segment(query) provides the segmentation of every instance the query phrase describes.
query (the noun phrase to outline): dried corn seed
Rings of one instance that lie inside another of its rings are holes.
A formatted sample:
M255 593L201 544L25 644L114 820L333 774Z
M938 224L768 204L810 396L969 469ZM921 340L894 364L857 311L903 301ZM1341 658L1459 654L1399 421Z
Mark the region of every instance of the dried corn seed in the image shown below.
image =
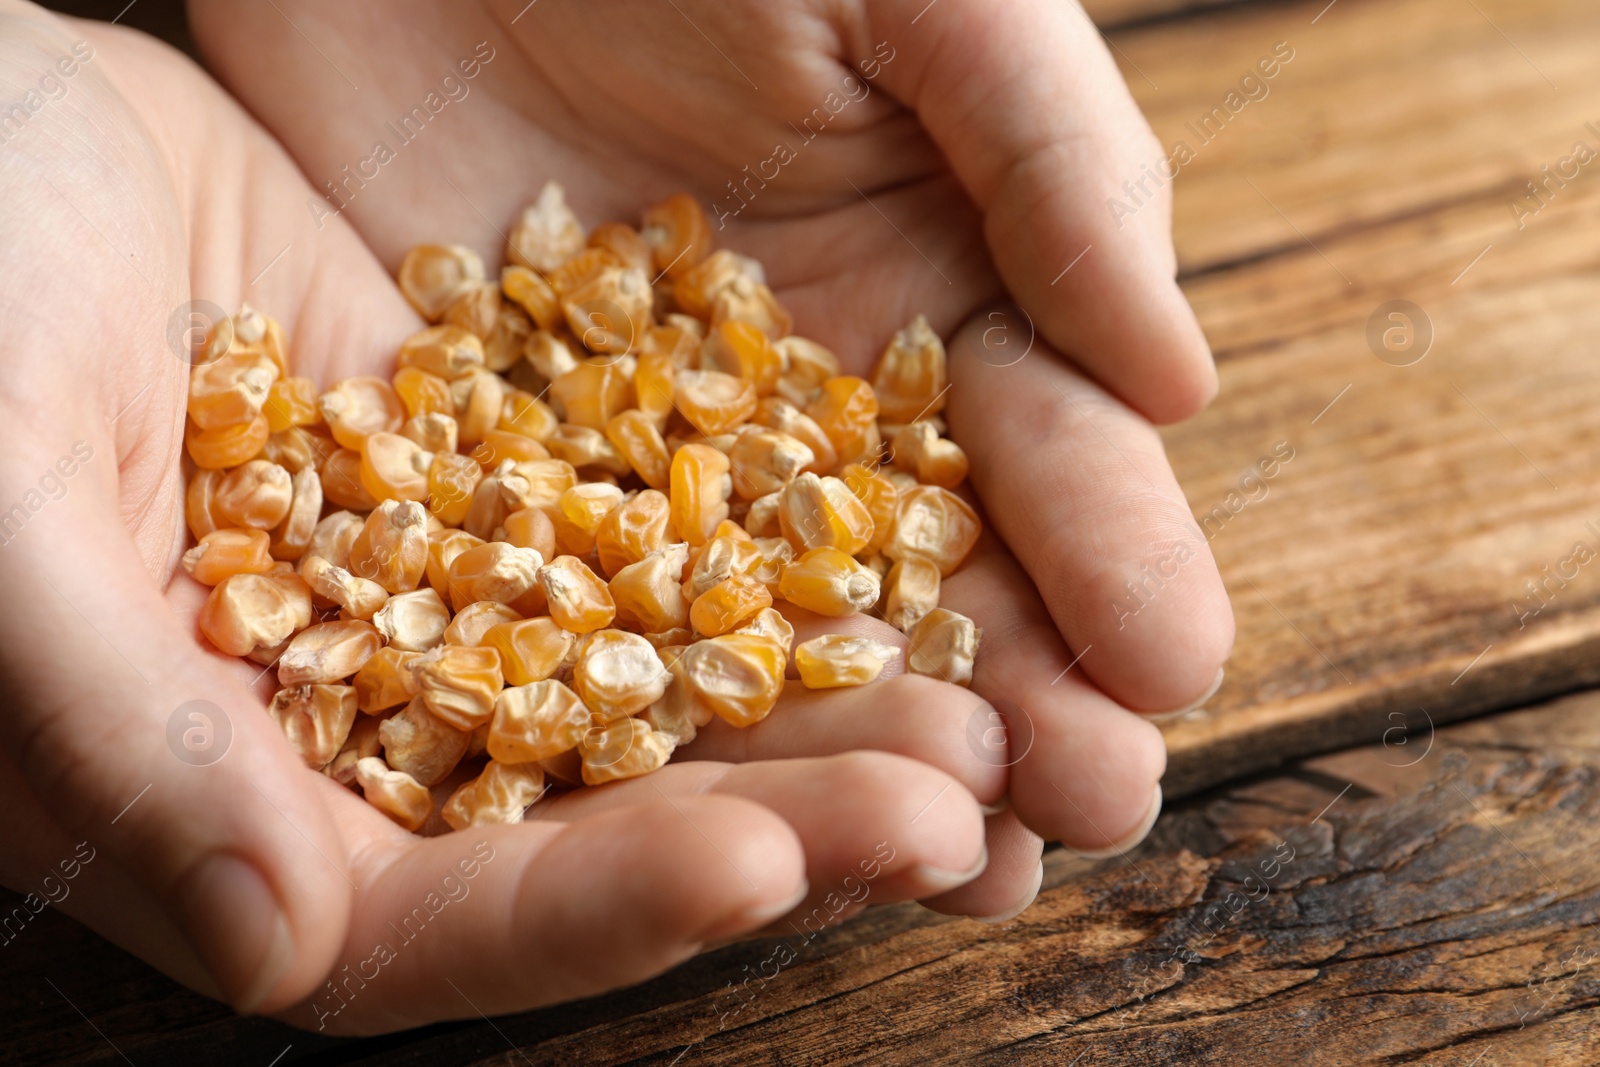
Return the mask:
M675 373L673 381L675 407L699 432L709 437L728 432L750 419L757 409L758 397L753 383L718 370L680 370Z
M529 337L524 350L524 360L547 382L552 382L576 368L579 360L563 339L552 332L545 330L537 330Z
M408 664L421 699L429 712L448 725L463 731L470 731L491 719L495 700L504 684L498 654L493 648L442 644L423 654Z
M620 488L603 483L586 483L567 490L549 513L553 526L558 554L584 557L595 549L597 531L607 515L621 504L624 494Z
M414 443L422 450L429 453L455 453L459 445L459 427L453 415L440 412L427 412L407 418L400 431L400 436Z
M332 439L321 432L326 428L319 426L313 429L294 427L278 432L270 432L259 456L264 459L282 466L293 474L305 469L319 469L326 459L338 446Z
M300 573L316 594L339 605L347 617L357 620L370 621L375 613L384 606L389 597L388 592L375 582L354 576L348 571L316 556L302 561Z
M513 607L493 601L482 601L468 606L455 614L445 632L444 643L448 645L471 647L482 645L488 630L493 626L505 623L521 621L523 617Z
M463 530L446 528L439 531L429 533L425 574L428 585L439 593L441 597L448 595L448 580L449 568L455 557L468 548L487 542Z
M548 449L539 442L528 436L500 429L493 429L486 432L480 442L472 451L471 455L480 465L485 472L495 470L504 462L508 460L515 464L551 459Z
M521 823L527 808L537 801L545 792L544 773L536 764L505 764L491 760L477 778L458 787L442 807L441 814L445 822L457 831L476 826Z
M872 383L881 416L886 422L903 424L938 412L944 407L947 384L946 353L943 344L924 316L918 315L911 324L896 333L882 354L875 370Z
M501 302L490 331L484 338L485 365L489 370L504 374L521 364L526 343L534 329L534 325L524 310L514 304Z
M803 686L812 689L820 689L862 685L876 680L885 668L901 655L898 648L865 638L845 635L826 635L799 644L794 650L794 656Z
M335 781L347 787L354 787L357 783L356 767L361 759L377 757L381 751L378 733L381 720L372 716L357 716L344 744L333 760L322 771Z
M252 460L230 471L215 483L211 503L211 514L224 525L268 530L276 526L286 515L292 501L292 479L285 469L265 460Z
M589 709L604 719L610 720L642 711L661 696L668 682L667 672L653 646L641 636L618 629L600 629L580 640L572 677L572 687Z
M196 363L190 377L187 408L189 416L200 430L214 431L249 423L261 413L279 376L279 367L262 352L240 351L228 353L209 363Z
M441 643L450 621L450 612L437 589L427 588L391 596L373 616L372 621L391 649L409 652L420 652L430 650Z
M779 514L782 504L782 491L766 494L750 502L744 516L742 526L755 538L781 538L782 530Z
M640 235L651 251L655 270L664 273L669 280L675 281L711 254L713 242L709 221L699 203L686 194L677 194L648 209L644 214Z
M716 636L737 629L762 610L771 606L774 601L766 586L750 577L732 576L718 583L695 599L691 608L690 618L695 632L707 636Z
M498 426L503 410L507 386L504 380L492 372L482 368L477 368L451 382L452 393L455 400L460 445L471 447L479 444L489 432Z
M562 423L548 444L551 454L575 468L587 468L591 476L598 470L621 476L630 473L632 468L602 432L568 423Z
M820 475L832 473L838 465L837 453L831 440L818 423L787 400L769 396L761 401L753 418L754 422L785 434L800 442L812 451L814 459L803 469Z
M231 354L249 353L266 355L282 374L286 366L282 330L275 320L262 314L247 304L242 304L239 313L216 323L205 345L203 362L208 363Z
M379 503L360 482L360 453L354 450L339 448L327 457L319 472L324 494L328 501L343 509L366 512L376 507Z
M366 376L344 379L318 398L319 408L335 440L344 448L359 451L367 436L373 433L398 431L404 422L405 409L393 387L382 378Z
M782 537L765 537L753 541L760 558L750 575L776 594L784 569L796 559L796 553L792 544Z
M701 350L701 364L750 381L759 397L769 396L774 392L783 367L782 357L770 338L757 326L745 321L725 321L710 330Z
M401 366L392 377L392 387L404 406L407 416L411 418L427 414L443 414L453 417L455 406L448 379L415 366Z
M588 247L603 248L611 252L632 267L654 272L651 250L640 235L632 226L618 222L607 222L597 226L589 233L586 243Z
M336 511L322 518L315 526L301 560L319 557L337 566L349 568L350 549L365 524L364 518L349 511Z
M838 617L868 610L878 602L881 582L878 575L838 549L823 547L807 551L784 569L779 584L780 595L789 602L819 614Z
M561 554L538 570L538 580L547 597L549 614L564 628L574 633L585 634L609 626L615 616L615 604L606 585L581 559Z
M560 421L553 410L539 398L522 390L512 389L506 394L498 429L524 436L543 444L555 435Z
M458 611L475 602L493 601L510 605L525 616L542 609L543 596L537 586L537 576L545 561L537 550L517 547L504 542L495 541L469 548L455 556L450 565L447 586L452 606Z
M418 694L418 688L408 665L422 653L387 647L381 649L358 670L352 679L358 710L369 715L377 715L408 702Z
M466 519L483 477L482 467L471 457L448 451L435 452L427 473L427 492L425 503L430 513L447 525L457 525Z
M462 328L486 343L493 332L499 317L502 301L501 292L498 282L480 281L466 285L445 310L440 323Z
M582 755L582 775L584 783L591 786L642 775L658 769L669 760L674 745L670 738L653 730L648 723L636 718L624 717L590 729L584 736L579 748Z
M370 623L354 620L316 623L297 633L278 661L277 673L280 685L287 686L336 683L353 675L382 647L382 638Z
M509 473L511 477L503 477L502 500L509 509L514 510L531 507L554 508L567 490L578 484L579 478L574 466L565 459L553 458L548 460L532 461L515 464Z
M262 410L268 420L270 431L277 433L299 426L313 425L321 421L315 383L310 379L301 377L279 378L273 382Z
M368 803L405 829L412 832L420 830L432 812L433 805L430 791L412 776L402 771L391 769L381 758L365 757L356 762L355 779Z
M501 286L505 296L521 307L541 330L549 330L559 322L562 316L559 297L540 274L527 266L513 264L502 267Z
M646 413L637 409L621 411L612 417L604 428L605 436L631 468L652 489L663 490L669 487L671 455L657 426Z
M907 663L913 673L932 676L957 685L968 686L972 679L974 661L982 634L970 618L944 608L936 608L926 614L907 635L910 645Z
M695 558L688 577L684 580L684 593L691 601L697 599L721 582L732 577L752 577L763 561L761 549L748 537L742 539L728 536L717 536L708 541Z
M278 690L268 709L291 745L311 769L320 770L333 760L345 743L355 719L356 709L355 689L347 685L301 684Z
M550 616L496 624L483 631L480 644L494 649L499 655L505 680L512 686L526 685L549 678L572 662L577 636L561 628Z
M863 379L849 376L838 376L824 382L819 393L806 407L805 412L819 425L833 446L839 463L853 462L868 455L877 434L878 403L871 385Z
M957 569L976 543L981 532L981 523L972 508L958 496L940 487L920 485L900 493L895 524L891 537L883 544L883 554L895 561L913 557L928 559L939 567L941 576L947 577Z
M728 453L734 492L743 499L751 500L783 489L814 462L815 456L811 448L798 439L781 431L746 427L736 438Z
M431 713L419 694L401 711L383 721L379 731L386 763L394 769L408 774L425 787L436 785L449 775L465 754L470 740L467 732L454 728Z
M596 353L619 354L628 352L651 324L653 295L647 272L637 267L607 266L565 295L563 309L568 326L586 348Z
M865 549L874 536L875 524L866 507L842 480L805 473L795 478L784 491L780 500L779 517L782 534L800 551L823 547L837 548L849 555Z
M646 555L643 559L620 568L613 577L608 587L617 611L617 620L623 625L650 633L657 633L686 626L689 618L690 602L686 599L680 579L687 552L686 546L678 544Z
M777 394L793 405L803 407L817 394L825 380L840 375L840 362L833 352L815 341L792 335L774 341L783 361L784 370L777 384Z
M768 607L757 613L742 626L733 632L766 638L778 642L786 657L794 646L795 631L790 623L776 608Z
M725 455L708 446L691 444L680 448L673 457L670 473L670 508L671 524L677 537L693 546L705 543L719 523L728 517L728 500L732 489L729 461Z
M426 512L417 501L383 501L369 516L364 526L351 545L348 569L354 574L377 582L392 594L411 591L419 584L427 562L428 548Z
M322 510L323 496L320 476L316 470L308 467L294 472L291 479L291 501L289 511L271 534L270 553L275 560L294 562L302 558L317 524Z
M399 271L398 280L402 294L421 317L435 323L455 299L472 284L483 280L485 276L482 259L477 253L463 246L425 245L414 246L406 253Z
M959 445L940 436L931 421L919 420L900 429L891 439L891 449L895 465L916 475L919 482L952 490L966 479L969 466L968 459Z
M262 647L279 645L310 624L311 614L311 590L299 576L270 572L263 574L240 573L224 579L212 589L201 609L198 620L199 629L219 650L229 655L242 656Z
M717 295L737 277L745 276L756 282L765 282L765 273L756 261L728 250L717 250L678 276L672 290L674 301L683 312L702 320L710 320Z
M532 268L547 275L584 248L584 230L574 213L566 204L564 190L559 183L548 181L542 188L535 202L527 207L510 232L505 255L510 263Z
M378 432L368 436L361 449L359 475L363 488L377 500L403 500L422 501L428 497L428 471L434 459L434 454L421 448L415 441L395 433Z
M555 528L545 508L529 507L510 512L505 517L502 525L495 533L495 540L503 540L517 547L536 550L543 559L553 558L557 554Z
M559 681L542 680L502 690L497 698L488 736L488 752L493 759L505 764L524 764L549 759L576 748L593 723L590 711L572 690Z
M202 430L190 419L186 425L185 444L191 458L200 468L217 469L233 467L243 463L260 453L267 441L270 431L265 415L258 415L250 421L212 430Z
M270 570L273 561L269 552L270 538L263 530L217 529L203 536L197 545L185 552L181 561L185 570L203 585L214 586L235 574L261 574Z
M675 662L673 669L682 672L692 698L732 725L739 727L748 726L767 717L782 691L788 656L776 640L751 634L726 634L696 642L688 647Z
M706 725L714 716L709 708L697 703L681 672L669 670L669 682L661 697L636 717L671 742L675 748L687 745L695 739L699 727Z
M627 406L630 392L628 381L614 365L584 361L550 383L549 396L564 414L564 421L596 430L603 430L607 422Z
M873 532L865 547L866 551L879 552L892 533L897 513L899 492L893 481L875 469L861 463L850 463L840 470L839 478L864 505L873 522Z
M674 409L675 375L681 369L687 369L687 362L681 366L670 351L645 351L639 357L633 383L638 410L660 428Z
M913 556L894 563L884 580L884 619L903 633L908 633L931 611L938 606L941 578L939 566L927 560Z
M793 324L792 316L778 301L769 287L746 276L738 276L719 291L714 299L711 320L712 331L731 322L741 322L758 328L769 338L775 340L790 334Z

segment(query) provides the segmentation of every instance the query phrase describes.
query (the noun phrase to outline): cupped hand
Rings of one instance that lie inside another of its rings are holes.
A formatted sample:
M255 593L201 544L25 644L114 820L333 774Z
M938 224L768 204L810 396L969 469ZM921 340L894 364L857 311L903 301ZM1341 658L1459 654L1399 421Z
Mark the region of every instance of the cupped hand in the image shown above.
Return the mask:
M324 381L388 369L399 340L420 326L377 260L343 219L313 221L304 206L315 194L283 151L203 74L169 49L128 30L56 18L24 3L0 2L0 100L25 99L29 117L0 144L0 361L8 388L0 398L0 694L0 882L56 905L184 983L236 1005L332 1032L367 1032L535 1006L639 981L713 944L783 920L810 932L867 903L935 897L969 881L986 864L984 806L1000 801L1004 772L977 764L947 769L871 745L772 741L776 761L676 763L649 777L539 803L527 823L424 839L402 831L354 794L303 765L263 709L261 670L207 649L195 627L205 590L175 566L184 544L182 452L191 313L249 302L281 319L295 372ZM971 695L930 679L900 678L829 704L825 714L866 725L889 692L937 724L954 720ZM798 687L773 720L805 720L807 696ZM1004 850L990 869L1017 866Z
M722 2L718 0L490 0L373 6L190 0L195 33L214 71L294 154L321 194L306 214L349 221L391 269L412 243L463 240L495 260L517 211L554 177L587 222L635 217L643 205L686 189L708 204L720 242L759 259L800 332L830 345L857 374L866 371L891 333L920 311L953 343L948 423L972 459L972 484L996 533L947 587L945 602L985 627L971 703L944 713L882 701L879 721L828 731L775 717L744 737L699 741L686 755L805 756L860 745L916 756L957 775L999 766L1012 807L990 818L990 872L932 906L997 913L1025 900L1042 836L1099 851L1140 836L1153 817L1166 755L1147 714L1183 710L1215 691L1234 627L1219 575L1150 424L1192 415L1214 394L1215 374L1202 333L1175 283L1167 186L1147 176L1161 154L1088 17L1073 2L941 0ZM1138 211L1112 213L1109 201L1131 202L1124 181L1141 186Z

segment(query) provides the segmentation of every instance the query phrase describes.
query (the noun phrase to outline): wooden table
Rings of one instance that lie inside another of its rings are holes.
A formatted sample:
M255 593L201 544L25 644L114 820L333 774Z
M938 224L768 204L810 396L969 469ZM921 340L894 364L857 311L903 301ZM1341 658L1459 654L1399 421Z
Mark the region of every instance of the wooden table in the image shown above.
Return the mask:
M1000 928L933 916L910 904L877 908L818 937L774 978L732 992L775 943L725 947L641 987L560 1008L358 1042L320 1039L264 1020L236 1020L49 910L0 955L0 1063L434 1064L1142 1064L1600 1064L1600 881L1600 692L1600 615L1600 470L1600 375L1592 357L1600 315L1600 165L1530 198L1526 187L1586 143L1600 153L1600 8L1583 0L1347 0L1271 3L1176 0L1098 0L1088 5L1163 142L1195 149L1176 181L1176 232L1183 280L1218 354L1224 391L1211 411L1165 434L1177 469L1234 598L1240 637L1225 686L1208 708L1169 726L1168 809L1147 842L1128 856L1095 864L1052 851L1037 906ZM1294 50L1262 95L1230 113L1226 96L1275 45ZM1270 481L1243 477L1282 441L1294 454ZM172 33L160 3L148 0L129 15ZM1190 130L1212 114L1206 141Z

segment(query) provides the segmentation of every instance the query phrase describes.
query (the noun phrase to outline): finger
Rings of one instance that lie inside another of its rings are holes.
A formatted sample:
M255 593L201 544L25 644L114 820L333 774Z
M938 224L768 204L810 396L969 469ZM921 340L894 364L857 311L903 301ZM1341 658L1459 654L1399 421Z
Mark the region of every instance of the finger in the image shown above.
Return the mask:
M1077 661L1063 642L1026 575L1000 546L986 540L970 563L943 584L940 603L974 619L984 630L972 681L972 691L989 702L969 723L970 758L978 762L1007 765L1011 805L1028 829L1080 851L1097 851L1139 838L1147 831L1167 756L1157 727L1120 707L1086 680L1081 669L1093 651Z
M930 10L923 0L896 0L873 9L873 34L896 44L898 57L882 67L882 84L917 113L984 214L986 238L1008 288L1037 321L1044 336L1139 411L1158 422L1185 418L1206 404L1216 391L1216 372L1202 331L1174 279L1166 155L1148 130L1097 30L1078 4L1034 0L997 6L984 0L947 0Z
M110 499L116 460L102 439L64 497L39 510L0 552L0 579L9 593L0 607L0 680L0 741L26 776L27 785L67 833L103 852L169 909L225 997L240 1010L270 1010L304 996L324 972L343 936L351 892L339 838L302 780L310 775L253 696L212 659L198 652L194 635L178 623L148 575ZM13 450L0 465L0 492L12 499L23 479L50 465L38 454Z
M337 1033L372 1033L450 1018L489 1016L594 994L644 980L696 954L706 944L758 928L789 909L805 887L804 859L794 832L762 805L727 796L653 796L569 823L547 821L484 828L418 841L376 873L360 894L349 941L326 986L284 1016L301 1027Z
M1015 811L1009 807L986 818L985 825L989 862L982 875L970 882L947 893L918 901L925 907L943 914L971 916L987 923L1001 923L1015 917L1031 904L1039 892L1043 877L1043 839L1024 825Z
M1073 654L1085 653L1081 669L1112 698L1132 709L1160 714L1182 708L1213 690L1235 637L1232 613L1215 562L1166 460L1158 434L1144 420L1036 344L1032 352L1004 366L984 361L995 353L992 326L981 316L957 334L952 346L949 418L952 436L964 444L972 464L971 479L998 534L1013 547ZM1003 311L1010 328L1025 339L1026 328L1013 311Z

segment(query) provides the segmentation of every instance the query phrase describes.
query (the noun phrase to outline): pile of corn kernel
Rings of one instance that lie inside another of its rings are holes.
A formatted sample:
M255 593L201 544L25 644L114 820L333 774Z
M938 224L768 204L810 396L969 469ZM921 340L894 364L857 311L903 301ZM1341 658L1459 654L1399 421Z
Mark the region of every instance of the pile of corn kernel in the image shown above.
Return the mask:
M798 644L777 600L832 618L870 611L907 634L907 669L966 685L981 633L968 618L938 607L941 580L961 565L981 533L976 513L952 491L968 473L965 453L942 435L947 354L921 316L889 341L871 381L841 374L834 354L797 335L754 260L714 247L707 218L693 198L679 194L646 211L641 229L611 222L586 233L552 182L511 232L498 284L472 249L422 245L405 255L398 285L429 326L402 342L393 378L351 377L322 392L306 377L291 377L280 325L249 307L214 327L190 379L186 447L196 469L187 489L186 520L198 542L181 560L190 575L211 588L198 623L219 650L276 669L280 685L269 711L308 766L333 776L408 830L438 829L433 787L475 771L436 811L450 828L518 820L549 789L599 784L656 770L715 716L742 728L766 718L781 695L790 661L809 689L871 683L901 650L857 635L831 634Z

